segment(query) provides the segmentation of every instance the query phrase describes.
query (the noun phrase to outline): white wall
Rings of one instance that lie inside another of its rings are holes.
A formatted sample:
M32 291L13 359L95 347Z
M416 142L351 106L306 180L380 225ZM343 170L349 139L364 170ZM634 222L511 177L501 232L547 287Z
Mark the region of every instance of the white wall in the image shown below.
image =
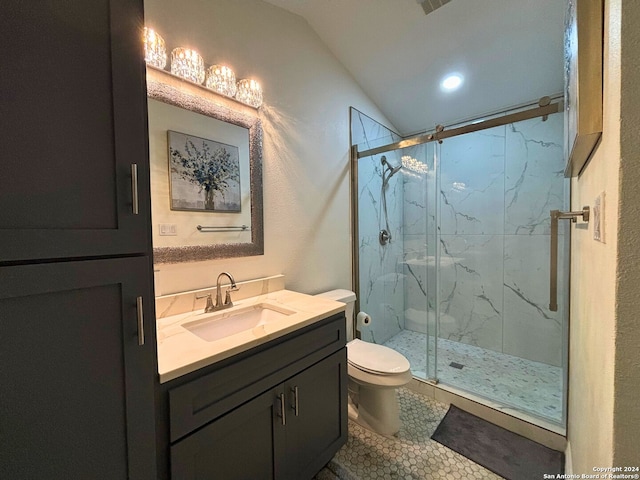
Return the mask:
M613 431L614 435L613 465L627 465L640 466L640 449L638 442L640 427L640 357L638 353L640 342L640 323L637 318L640 307L639 289L640 281L640 154L640 94L637 87L640 81L640 3L635 0L624 0L622 12L621 98L620 169L618 222L619 226L616 313L616 331L614 419Z
M571 333L568 436L572 471L576 473L592 473L594 467L636 466L640 465L640 455L637 442L640 425L640 409L638 405L640 382L638 310L640 306L638 295L640 229L638 225L640 198L638 187L640 180L640 140L637 133L640 120L640 96L637 89L640 73L638 54L640 35L637 25L640 20L640 4L634 0L606 0L605 5L604 101L604 129L601 144L581 175L572 185L572 206L592 205L597 195L605 191L605 244L593 241L593 225L584 230L573 228L572 253Z
M601 142L582 174L572 182L572 210L593 204L597 195L604 191L606 196L604 215L605 244L593 241L593 225L586 229L572 227L570 355L568 422L568 439L571 446L572 468L575 473L588 473L593 466L612 466L612 432L615 308L615 281L617 252L618 176L620 157L619 133L620 95L620 0L607 1L605 15L604 90L604 128Z
M259 0L186 0L179 2L167 0L145 0L145 24L155 29L166 39L168 49L180 46L196 48L202 55L206 64L223 63L233 68L238 78L253 77L262 83L265 101L260 111L265 135L263 154L265 252L263 256L159 266L156 279L157 295L204 287L213 284L218 273L227 269L239 280L284 273L286 277L287 288L312 293L335 287L351 288L348 149L349 145L349 106L354 106L384 122L384 118L351 77L302 18Z

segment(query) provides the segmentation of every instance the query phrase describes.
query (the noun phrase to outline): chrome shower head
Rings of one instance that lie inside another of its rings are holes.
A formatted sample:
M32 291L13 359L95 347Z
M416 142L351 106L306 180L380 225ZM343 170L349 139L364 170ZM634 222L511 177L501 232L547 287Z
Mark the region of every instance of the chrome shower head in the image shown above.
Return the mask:
M399 165L395 167L390 167L390 173L388 177L389 178L390 178L402 169L402 165Z
M386 184L393 175L394 175L402 169L402 165L397 165L399 166L394 167L387 161L386 156L382 156L381 159L381 164L386 168L383 172L383 184L387 185ZM388 176L384 176L388 172L390 172Z

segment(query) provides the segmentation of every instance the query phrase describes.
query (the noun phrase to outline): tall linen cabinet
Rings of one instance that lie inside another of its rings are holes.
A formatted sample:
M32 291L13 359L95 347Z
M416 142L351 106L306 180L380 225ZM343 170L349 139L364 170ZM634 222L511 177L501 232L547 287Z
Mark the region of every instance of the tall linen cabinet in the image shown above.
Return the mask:
M153 287L145 72L142 50L143 6L141 0L3 0L0 4L0 44L3 52L0 79L0 477L13 479L156 479L154 388L157 382L157 367Z

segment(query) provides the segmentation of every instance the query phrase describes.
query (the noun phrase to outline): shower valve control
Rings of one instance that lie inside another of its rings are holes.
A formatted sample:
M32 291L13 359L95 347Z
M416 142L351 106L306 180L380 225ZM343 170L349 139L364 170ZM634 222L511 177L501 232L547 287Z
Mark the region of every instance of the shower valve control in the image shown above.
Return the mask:
M388 243L390 243L392 238L390 233L385 229L382 229L379 233L379 242L381 245L385 245Z

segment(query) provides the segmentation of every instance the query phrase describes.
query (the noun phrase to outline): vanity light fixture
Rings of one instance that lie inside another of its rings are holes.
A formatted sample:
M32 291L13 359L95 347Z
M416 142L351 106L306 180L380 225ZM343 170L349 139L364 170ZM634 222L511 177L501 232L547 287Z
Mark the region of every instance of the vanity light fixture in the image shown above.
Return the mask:
M172 49L171 58L171 73L198 84L203 84L205 77L205 73L204 62L201 56L197 51L191 49L180 47Z
M144 27L143 41L144 45L145 61L148 64L161 69L165 68L167 61L167 53L164 39L154 30L150 28Z
M236 76L232 69L224 65L215 64L206 69L202 56L195 50L178 46L171 51L170 70L172 74L197 84L202 85L209 89L257 109L263 104L263 92L259 83L252 79L243 79L236 83ZM153 28L144 27L143 39L145 58L145 62L150 66L164 70L167 63L167 53L165 41Z
M249 105L258 109L262 104L263 100L263 94L262 89L259 83L252 79L241 79L237 85L236 100Z
M237 89L235 73L229 67L222 65L213 65L206 70L206 75L205 86L221 94L232 97L236 94Z

